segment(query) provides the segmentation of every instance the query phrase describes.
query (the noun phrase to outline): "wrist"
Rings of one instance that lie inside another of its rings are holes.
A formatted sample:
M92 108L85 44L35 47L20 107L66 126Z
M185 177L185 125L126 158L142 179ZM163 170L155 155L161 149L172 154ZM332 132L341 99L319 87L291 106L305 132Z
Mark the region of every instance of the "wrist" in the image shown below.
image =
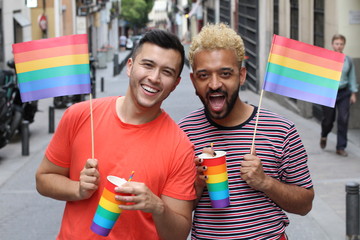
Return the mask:
M261 191L265 193L271 189L273 184L273 180L274 180L273 178L265 174L265 179L264 177L263 183L261 189L258 189Z
M152 214L155 216L162 216L164 214L165 210L165 205L163 201L159 198L158 197L158 201L155 206L154 211Z
M83 198L81 192L81 190L80 181L76 181L75 183L74 181L75 188L76 190L74 196L74 201L82 200Z

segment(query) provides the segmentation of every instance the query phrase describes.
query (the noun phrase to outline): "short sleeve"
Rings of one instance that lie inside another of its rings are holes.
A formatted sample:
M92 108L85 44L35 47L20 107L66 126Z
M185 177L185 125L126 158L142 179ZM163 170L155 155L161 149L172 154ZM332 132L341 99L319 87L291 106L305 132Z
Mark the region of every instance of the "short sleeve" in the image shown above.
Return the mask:
M51 140L46 150L45 154L48 159L53 163L58 166L66 168L70 168L70 135L73 124L71 117L70 109L67 109L64 113Z
M196 199L196 195L194 185L195 180L196 176L196 167L194 163L194 148L192 143L188 139L182 131L182 137L176 150L176 155L174 156L174 160L170 166L171 168L170 173L168 177L166 185L163 192L164 195L178 199L185 200L192 200Z
M284 142L283 150L284 152L281 169L283 169L283 173L281 176L281 180L286 183L293 184L306 188L312 188L313 186L309 170L307 163L308 159L308 156L302 142L300 137L294 125L293 124L290 128L286 138Z

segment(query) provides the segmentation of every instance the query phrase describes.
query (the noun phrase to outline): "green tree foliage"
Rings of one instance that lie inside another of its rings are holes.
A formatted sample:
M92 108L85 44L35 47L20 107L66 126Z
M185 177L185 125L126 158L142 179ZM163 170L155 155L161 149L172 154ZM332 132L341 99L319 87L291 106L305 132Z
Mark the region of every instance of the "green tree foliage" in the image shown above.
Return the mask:
M145 27L148 22L148 15L152 8L154 4L154 0L122 0L121 3L121 15L122 19L126 20L132 28L140 28Z

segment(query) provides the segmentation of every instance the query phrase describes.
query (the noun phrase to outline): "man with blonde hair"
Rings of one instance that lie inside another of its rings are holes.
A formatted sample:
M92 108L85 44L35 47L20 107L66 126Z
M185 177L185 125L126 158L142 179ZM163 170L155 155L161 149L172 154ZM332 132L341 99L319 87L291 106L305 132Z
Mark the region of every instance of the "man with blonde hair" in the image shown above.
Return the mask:
M243 102L239 96L239 88L245 83L246 69L241 65L244 58L244 44L240 36L227 25L221 23L214 25L206 25L193 40L189 52L189 60L192 67L191 79L198 95L204 107L194 111L180 121L179 125L185 132L195 146L195 152L198 156L204 148L214 142L214 150L223 150L227 152L226 157L230 198L230 206L223 208L211 208L209 194L204 182L206 166L200 166L202 160L197 158L195 162L198 166L198 177L196 183L198 201L195 209L192 230L192 239L263 239L270 240L286 239L285 228L289 224L289 220L284 211L301 215L305 215L311 210L314 193L312 182L307 164L307 155L298 133L293 123L285 118L265 109L260 109L254 154L250 154L253 134L256 118L257 107Z

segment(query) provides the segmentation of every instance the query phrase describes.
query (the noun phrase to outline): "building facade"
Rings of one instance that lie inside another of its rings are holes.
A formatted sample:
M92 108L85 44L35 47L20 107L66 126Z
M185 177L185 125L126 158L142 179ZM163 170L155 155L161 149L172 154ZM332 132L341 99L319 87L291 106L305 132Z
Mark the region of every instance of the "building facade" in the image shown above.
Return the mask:
M12 49L12 44L32 40L31 26L30 13L29 8L25 5L25 1L18 0L8 1L4 0L0 0L0 69L7 69L6 62L13 58Z
M0 0L0 69L7 69L6 62L13 58L12 49L12 44L15 43L74 34L88 34L89 42L89 53L95 57L99 51L112 49L113 50L118 48L118 16L120 9L120 0L38 0Z

